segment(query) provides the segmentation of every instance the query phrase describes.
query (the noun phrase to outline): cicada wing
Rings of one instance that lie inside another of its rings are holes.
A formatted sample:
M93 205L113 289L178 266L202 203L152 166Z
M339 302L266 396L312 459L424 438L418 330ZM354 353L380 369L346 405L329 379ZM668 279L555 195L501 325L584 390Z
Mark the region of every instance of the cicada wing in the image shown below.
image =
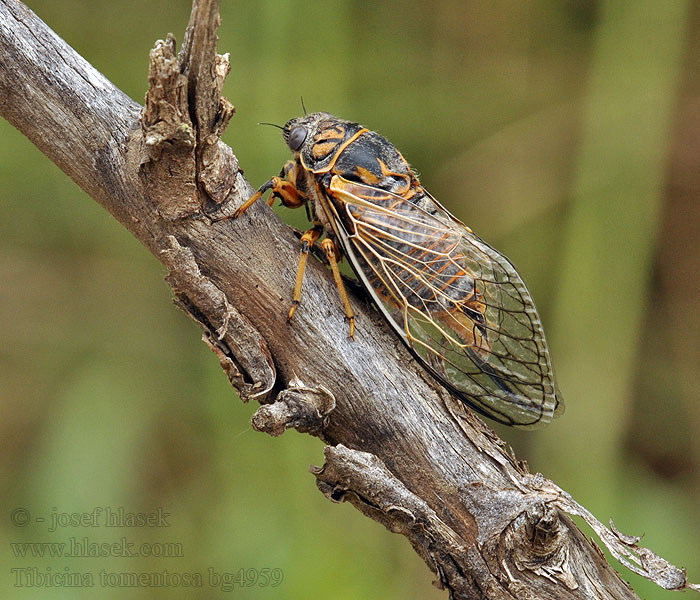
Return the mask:
M564 407L557 394L542 326L530 294L512 264L453 217L428 195L409 200L380 189L345 180L336 176L331 182L329 192L335 200L335 210L343 209L344 214L335 216L345 225L337 230L346 254L387 320L428 370L457 396L491 419L513 426L528 427L546 423Z

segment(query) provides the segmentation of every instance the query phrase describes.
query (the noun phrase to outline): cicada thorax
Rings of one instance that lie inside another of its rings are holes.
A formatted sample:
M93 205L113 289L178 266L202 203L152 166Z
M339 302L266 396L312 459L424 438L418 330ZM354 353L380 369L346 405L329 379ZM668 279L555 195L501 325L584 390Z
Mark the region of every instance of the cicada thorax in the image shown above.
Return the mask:
M368 130L356 123L346 122L331 118L320 122L312 139L302 151L300 156L303 168L315 174L321 180L325 174L337 175L347 180L360 182L402 196L408 193L411 187L419 187L419 183L405 160L392 144L377 133Z

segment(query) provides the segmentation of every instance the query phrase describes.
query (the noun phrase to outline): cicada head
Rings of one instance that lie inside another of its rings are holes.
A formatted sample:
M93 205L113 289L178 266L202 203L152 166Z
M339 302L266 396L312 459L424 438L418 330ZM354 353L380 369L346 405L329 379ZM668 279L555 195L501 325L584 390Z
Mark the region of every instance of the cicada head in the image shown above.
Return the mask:
M292 152L296 155L302 152L305 142L313 140L314 136L318 131L320 123L336 119L329 114L322 112L318 112L289 120L283 127L283 136L286 143Z

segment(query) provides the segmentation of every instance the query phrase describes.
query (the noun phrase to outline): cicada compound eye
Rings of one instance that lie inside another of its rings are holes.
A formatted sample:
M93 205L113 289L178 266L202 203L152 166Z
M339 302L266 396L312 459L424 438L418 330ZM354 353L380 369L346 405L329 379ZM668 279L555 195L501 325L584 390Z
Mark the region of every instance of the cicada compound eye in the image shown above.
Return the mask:
M307 129L303 126L295 126L291 131L288 138L287 142L290 149L295 152L299 150L303 144L307 136Z

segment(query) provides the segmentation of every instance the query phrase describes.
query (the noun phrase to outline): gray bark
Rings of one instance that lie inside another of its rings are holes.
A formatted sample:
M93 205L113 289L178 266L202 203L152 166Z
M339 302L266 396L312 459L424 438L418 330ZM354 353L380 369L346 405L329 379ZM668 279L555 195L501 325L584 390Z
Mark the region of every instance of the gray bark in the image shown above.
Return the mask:
M324 466L314 470L319 489L332 501L349 501L364 514L405 536L453 598L624 599L637 597L565 514L577 514L588 521L619 561L670 590L688 587L684 573L636 544L637 540L605 528L552 482L528 472L489 428L458 403L421 369L366 301L350 294L356 317L356 338L350 342L332 279L320 261L309 261L302 304L289 324L286 318L298 251L296 234L260 202L235 221L211 222L214 211L230 212L252 193L230 148L218 139L234 109L219 93L229 68L228 57L215 55L218 1L196 0L181 52L176 55L174 38L157 42L150 56L149 86L144 109L126 97L17 0L0 0L0 113L122 224L165 266L178 304L198 323L231 382L244 400L255 398L264 403L253 417L253 428L277 436L289 427L320 437L326 444Z

